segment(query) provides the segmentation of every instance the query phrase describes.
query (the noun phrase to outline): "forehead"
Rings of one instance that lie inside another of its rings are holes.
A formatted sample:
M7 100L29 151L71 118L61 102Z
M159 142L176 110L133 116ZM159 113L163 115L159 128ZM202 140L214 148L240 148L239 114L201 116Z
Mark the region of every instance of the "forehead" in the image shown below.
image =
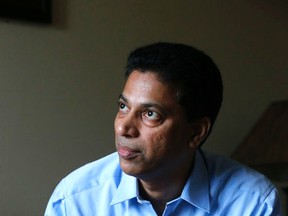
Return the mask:
M167 84L162 82L158 79L157 75L151 72L141 72L136 70L132 72L128 78L124 87L123 94L126 97L130 97L130 99L132 99L136 101L147 100L164 101L166 100L170 102L175 101L173 102L178 102L178 97L179 91L172 85Z

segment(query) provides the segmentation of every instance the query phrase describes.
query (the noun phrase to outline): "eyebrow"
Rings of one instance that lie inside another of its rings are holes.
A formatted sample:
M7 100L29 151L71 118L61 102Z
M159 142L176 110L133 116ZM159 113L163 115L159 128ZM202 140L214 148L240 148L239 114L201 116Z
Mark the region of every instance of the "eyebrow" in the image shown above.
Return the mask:
M118 98L119 101L120 99L126 102L128 102L128 99L122 94L120 94Z
M165 107L167 106L162 106L156 103L141 103L141 106L147 108L155 107L160 110L164 112L168 112L169 109ZM119 100L123 100L124 102L129 103L129 100L122 94L120 94L119 99Z

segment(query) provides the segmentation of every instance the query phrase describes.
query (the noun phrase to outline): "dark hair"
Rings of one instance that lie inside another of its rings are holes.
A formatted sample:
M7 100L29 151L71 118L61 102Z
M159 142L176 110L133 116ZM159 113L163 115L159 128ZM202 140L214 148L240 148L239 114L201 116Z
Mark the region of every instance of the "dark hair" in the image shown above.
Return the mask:
M162 82L175 85L180 88L181 94L179 102L187 112L188 121L193 121L207 116L210 119L212 127L218 114L222 101L223 90L221 74L217 67L210 57L193 47L181 44L169 43L161 42L138 48L130 53L127 64L125 77L128 78L131 73L135 70L138 70L144 73L149 72L155 73Z

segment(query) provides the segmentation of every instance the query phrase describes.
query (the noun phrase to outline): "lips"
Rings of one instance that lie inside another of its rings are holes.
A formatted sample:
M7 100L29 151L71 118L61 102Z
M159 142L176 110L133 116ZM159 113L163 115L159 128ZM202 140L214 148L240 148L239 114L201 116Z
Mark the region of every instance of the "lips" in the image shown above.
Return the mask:
M118 145L118 148L117 148L119 156L124 159L131 159L136 157L140 155L140 151L134 150L128 147L124 146Z

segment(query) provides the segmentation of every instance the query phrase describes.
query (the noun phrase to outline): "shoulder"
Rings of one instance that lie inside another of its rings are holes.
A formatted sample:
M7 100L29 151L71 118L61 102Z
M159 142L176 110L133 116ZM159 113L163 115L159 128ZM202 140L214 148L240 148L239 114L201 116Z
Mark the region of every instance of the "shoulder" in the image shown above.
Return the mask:
M100 188L104 184L108 183L118 185L120 181L122 171L119 165L117 153L113 153L93 162L87 164L79 168L72 172L61 181L57 186L52 196L56 199L64 199L70 196L84 192L91 189Z
M217 155L205 152L203 155L207 168L210 187L211 205L212 211L216 211L218 215L281 215L280 211L280 202L277 190L270 180L260 173L227 157Z
M74 181L72 182L79 181L85 181L90 178L97 179L97 182L102 181L100 180L104 178L104 179L115 176L115 175L119 175L119 171L118 154L115 152L97 160L89 163L77 169L65 177L66 181Z
M227 157L205 152L204 154L210 179L211 187L212 185L216 191L219 186L223 191L228 190L230 193L234 191L236 193L246 193L256 195L262 199L266 199L266 198L272 190L276 190L274 186L269 179L262 174L250 168L231 159Z

